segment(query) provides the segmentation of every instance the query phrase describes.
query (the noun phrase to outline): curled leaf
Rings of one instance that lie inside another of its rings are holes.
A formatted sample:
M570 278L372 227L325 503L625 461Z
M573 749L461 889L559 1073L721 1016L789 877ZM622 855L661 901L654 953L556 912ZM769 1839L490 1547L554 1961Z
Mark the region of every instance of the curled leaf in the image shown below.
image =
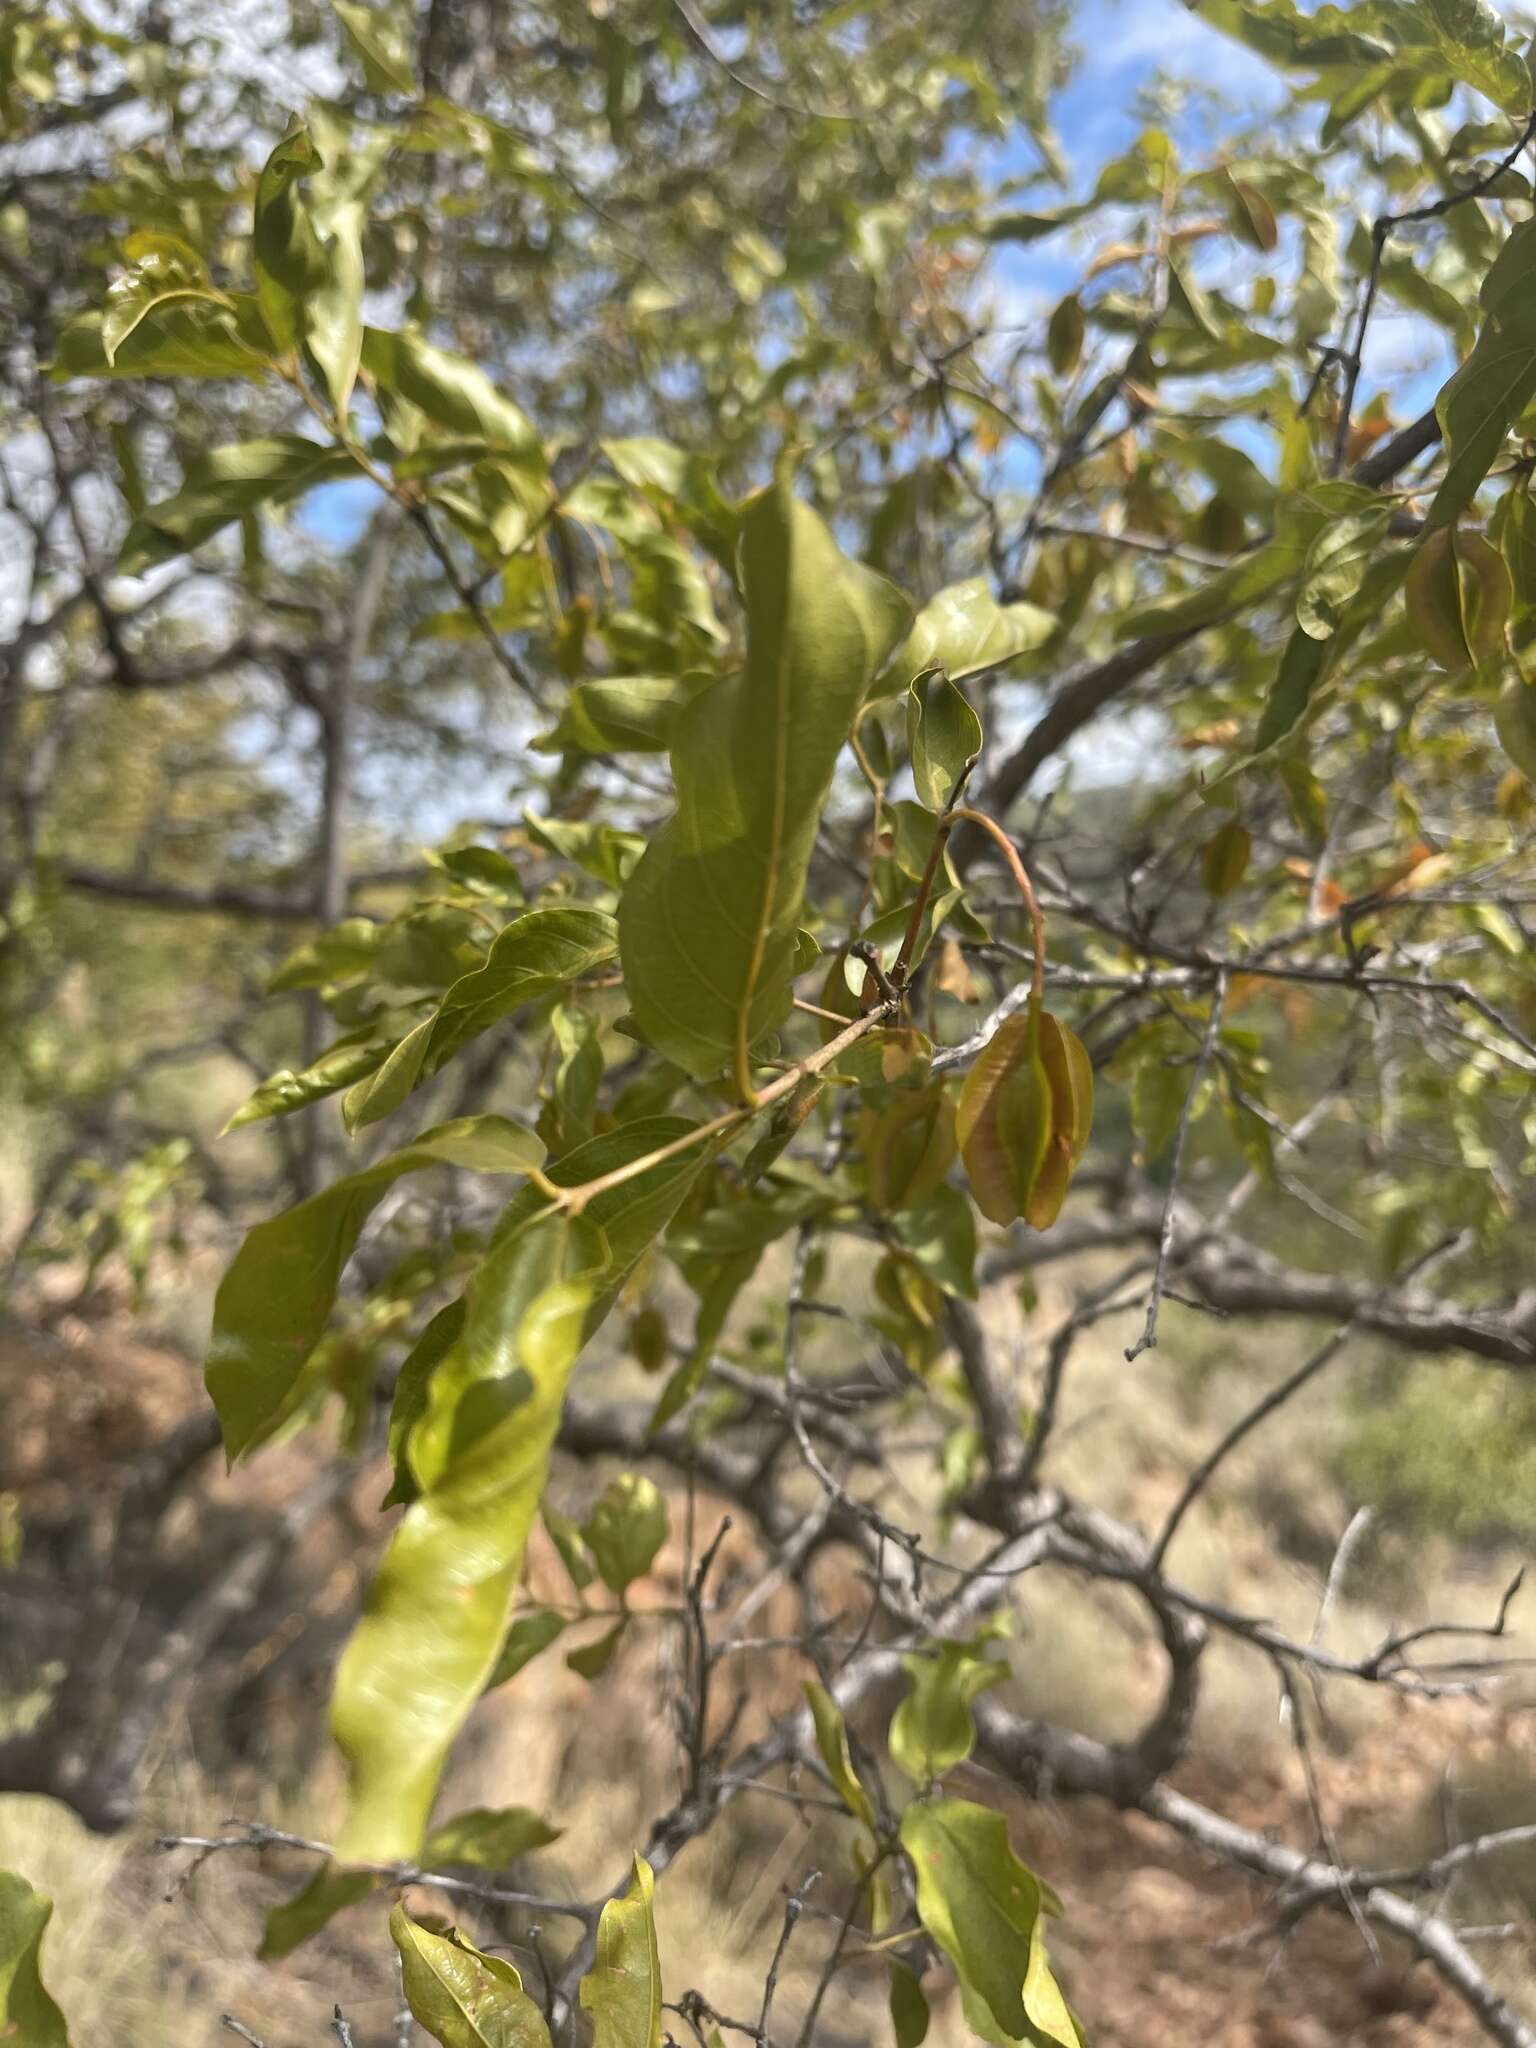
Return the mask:
M1071 1174L1083 1155L1092 1121L1093 1089L1091 1062L1077 1037L1031 998L1025 1009L1006 1020L973 1065L962 1090L957 1116L957 1137L976 1204L991 1221L1006 1224L1022 1216L1034 1229L1047 1229L1058 1215Z

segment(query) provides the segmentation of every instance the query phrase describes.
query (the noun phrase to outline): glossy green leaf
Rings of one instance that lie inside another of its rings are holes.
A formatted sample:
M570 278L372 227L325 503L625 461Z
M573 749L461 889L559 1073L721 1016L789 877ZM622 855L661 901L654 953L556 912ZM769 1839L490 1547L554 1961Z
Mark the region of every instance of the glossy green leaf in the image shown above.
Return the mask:
M524 1990L518 1971L504 1958L482 1954L455 1934L449 1938L433 1932L412 1919L403 1905L396 1905L389 1919L390 1934L400 1954L404 1995L416 2022L443 2048L549 2048L549 2031L539 2008Z
M1028 602L998 603L986 579L981 576L944 588L920 610L906 639L874 694L880 697L904 688L925 669L940 668L957 681L1037 650L1052 638L1059 624L1054 614Z
M897 1210L889 1219L890 1232L910 1260L944 1293L967 1299L976 1298L975 1264L977 1248L974 1206L960 1188L944 1184L916 1206Z
M510 1204L466 1293L462 1333L431 1373L425 1404L405 1448L418 1490L384 1554L337 1675L332 1724L350 1768L352 1801L337 1853L361 1862L415 1857L442 1767L459 1727L497 1668L529 1532L543 1492L569 1374L582 1347L606 1316L634 1263L683 1198L700 1160L688 1151L590 1198L576 1221L529 1187ZM645 1119L592 1141L549 1168L552 1180L573 1187L640 1160L690 1129L673 1119Z
M359 149L335 115L317 107L310 127L297 129L277 145L257 181L252 246L258 298L266 325L280 350L302 349L317 371L337 414L346 417L362 345L362 300L365 283L362 252L363 194L381 153L380 141Z
M195 548L247 513L288 502L322 482L356 472L353 459L344 451L292 435L275 435L213 450L188 463L182 488L175 496L148 507L129 529L118 563L122 574L135 574Z
M984 2026L988 2038L1031 2044L1031 2048L1083 2048L1082 2039L1050 1970L1042 1925L1052 1902L1037 1878L1012 1852L1003 1816L967 1801L946 1799L913 1803L901 1817L901 1839L916 1874L918 1918L957 1970L971 2023Z
M371 1026L335 1042L301 1071L280 1070L263 1081L229 1118L225 1131L295 1111L350 1087L377 1069L390 1054L389 1040L379 1038Z
M68 2048L68 2034L63 2014L45 1988L40 1973L40 1948L52 1911L52 1903L14 1872L0 1870L0 2040L17 2043L17 2048Z
M975 1731L970 1704L981 1692L1009 1678L1009 1666L986 1655L992 1638L982 1637L973 1642L936 1642L921 1652L905 1655L902 1661L910 1686L892 1718L888 1737L891 1759L919 1786L931 1782L966 1759L974 1747Z
M826 1687L818 1681L806 1681L804 1691L811 1715L818 1752L836 1791L850 1813L873 1831L877 1828L874 1806L852 1763L845 1721L840 1707Z
M591 2017L593 2048L661 2048L662 1985L653 1906L655 1881L649 1864L638 1855L634 1857L632 1881L623 1897L607 1901L599 1922L594 1965L579 1986L580 2005Z
M1496 460L1512 427L1536 394L1536 221L1528 220L1516 225L1478 291L1484 320L1472 352L1439 393L1436 403L1447 455L1446 470L1428 513L1430 527L1451 524L1470 502Z
M565 987L607 963L616 950L616 927L607 914L578 905L532 908L510 922L496 938L482 966L452 982L436 1011L399 1041L382 1065L349 1093L344 1108L349 1129L358 1130L392 1112L474 1038L530 1002Z
M100 318L100 341L107 368L115 367L117 353L144 321L175 306L186 312L193 305L226 310L229 303L214 287L200 253L176 236L140 231L130 235L123 248L128 268L108 289Z
M326 1329L341 1275L369 1215L388 1188L404 1174L444 1163L484 1172L521 1174L542 1163L543 1147L531 1132L497 1115L462 1118L429 1129L409 1145L250 1230L226 1272L215 1300L206 1385L220 1419L228 1457L235 1459L263 1440L283 1415L307 1359Z
M931 813L944 811L967 768L978 758L982 745L982 724L962 693L941 669L924 670L911 683L907 698L907 722L909 753L918 799Z
M605 1586L622 1595L633 1582L648 1573L668 1535L669 1521L666 1504L654 1483L646 1476L625 1474L610 1482L581 1527L583 1536Z
M420 1867L432 1871L446 1871L462 1865L490 1871L503 1871L522 1857L559 1839L563 1832L526 1807L514 1806L499 1809L471 1808L433 1827L422 1846Z
M628 1617L623 1615L612 1627L599 1637L567 1653L565 1661L568 1668L590 1682L595 1680L607 1670L629 1626Z
M751 1093L752 1050L789 1012L801 902L814 836L834 771L871 677L905 622L907 607L891 585L842 555L823 524L782 479L755 500L742 521L741 577L748 617L747 668L704 692L678 717L671 752L678 810L644 852L624 892L618 922L625 983L638 1029L657 1050L700 1079L730 1068L741 1096Z
M232 295L225 301L180 296L155 303L107 349L104 312L93 310L80 314L63 329L48 373L54 382L79 377L143 378L155 377L264 379L271 371L273 352L254 295Z

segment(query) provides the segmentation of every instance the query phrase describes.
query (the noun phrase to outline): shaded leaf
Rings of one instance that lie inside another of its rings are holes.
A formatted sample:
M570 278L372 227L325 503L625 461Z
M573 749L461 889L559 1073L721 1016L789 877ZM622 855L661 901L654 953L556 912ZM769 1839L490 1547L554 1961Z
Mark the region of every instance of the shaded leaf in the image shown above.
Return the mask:
M342 1869L327 1860L292 1898L269 1910L257 1955L259 1960L274 1961L286 1957L324 1928L337 1913L373 1895L384 1883L376 1873Z
M907 699L907 726L910 761L919 801L932 813L944 812L965 770L978 758L983 743L980 722L967 700L941 668L924 670L911 682Z
M668 1534L669 1521L666 1505L654 1483L648 1477L626 1474L611 1481L583 1524L582 1533L605 1586L619 1595L650 1570Z
M251 1229L226 1272L215 1299L212 1336L205 1378L232 1461L259 1443L280 1420L305 1363L327 1326L341 1275L369 1215L388 1188L404 1174L442 1163L490 1173L525 1173L542 1162L544 1149L534 1134L498 1115L457 1119L424 1131L412 1144Z
M520 1858L559 1839L562 1832L528 1808L513 1806L499 1809L471 1808L433 1827L421 1848L421 1867L435 1872L465 1866L493 1871L504 1870Z
M397 1109L421 1083L436 1073L470 1041L525 1004L565 987L613 958L617 929L609 915L583 906L560 905L530 909L511 921L499 934L481 966L451 983L437 1009L396 1045L382 1065L349 1093L344 1106L348 1126L355 1132Z

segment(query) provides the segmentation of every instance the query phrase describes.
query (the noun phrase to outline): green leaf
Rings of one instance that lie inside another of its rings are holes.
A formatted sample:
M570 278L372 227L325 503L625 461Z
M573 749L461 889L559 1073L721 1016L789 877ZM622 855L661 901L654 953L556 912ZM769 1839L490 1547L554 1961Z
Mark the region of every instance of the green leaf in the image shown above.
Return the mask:
M976 230L986 241L1029 244L1074 223L1091 211L1091 202L1078 202L1036 212L1014 210L995 215L977 224Z
M609 961L616 950L617 930L610 916L582 905L533 908L510 922L496 938L482 966L452 982L434 1012L398 1042L382 1065L350 1092L343 1107L348 1127L356 1132L398 1108L420 1084L438 1072L463 1046L525 1004L565 987Z
M930 2026L930 2011L918 1974L900 1958L893 1958L888 1965L889 1985L889 2005L896 2048L922 2048Z
M610 1664L617 1649L628 1629L628 1616L623 1616L600 1637L569 1652L565 1660L569 1669L590 1682L601 1676Z
M1201 860L1202 881L1207 893L1215 900L1221 899L1239 886L1248 868L1252 847L1251 835L1238 819L1231 819L1222 825L1202 849Z
M806 1681L804 1689L811 1715L818 1750L835 1789L850 1813L874 1832L876 1821L873 1803L853 1768L845 1722L841 1709L827 1688L818 1681Z
M901 1817L900 1836L916 1875L918 1918L956 1968L971 2023L986 2025L987 2037L1032 2044L1032 2048L1083 2048L1081 2036L1052 1975L1046 1954L1043 1923L1051 1901L1036 1876L1012 1853L1003 1817L971 1802L946 1799L913 1803Z
M677 716L715 677L706 673L696 672L681 677L623 676L574 685L561 710L557 725L529 742L541 750L592 753L666 751Z
M510 454L543 470L543 451L538 435L525 414L499 392L483 371L469 360L436 347L414 332L388 332L369 328L362 343L362 367L373 382L413 406L439 429L464 441Z
M145 320L177 303L185 311L191 303L227 310L229 301L215 290L200 253L178 237L141 230L129 236L123 248L129 267L108 289L100 320L101 347L108 368L114 366L119 349Z
M669 1520L665 1502L653 1482L644 1476L622 1475L611 1481L582 1526L582 1533L603 1582L613 1593L620 1594L650 1570L668 1534Z
M433 1933L412 1919L401 1904L390 1913L389 1929L401 1957L403 1990L413 2017L442 2048L549 2048L550 2037L541 2011L523 1990L518 1970L502 1958L483 1954L455 1935L446 1937Z
M388 1450L394 1473L392 1485L380 1505L385 1508L410 1502L418 1492L405 1452L410 1433L426 1407L429 1382L437 1366L457 1342L462 1331L465 1308L462 1298L448 1303L429 1320L402 1363L395 1384L388 1429Z
M0 1870L0 2040L16 2042L16 2048L69 2048L65 2018L41 1982L40 1947L52 1910L52 1902L15 1873Z
M108 354L108 311L89 311L78 316L62 330L49 374L55 382L81 376L122 378L169 377L264 379L271 369L273 347L254 294L227 294L217 298L175 297L156 301L131 325L120 324Z
M662 2038L662 1961L655 1947L655 1880L643 1855L637 1855L633 1877L624 1898L610 1898L598 1923L598 1955L582 1982L582 2009L592 2014L592 2048L658 2048Z
M961 1189L944 1184L915 1208L898 1210L888 1221L891 1232L909 1258L945 1293L965 1299L976 1298L975 1264L976 1254L975 1210Z
M247 513L290 501L322 482L355 472L354 459L343 450L324 447L296 435L276 435L212 450L188 463L181 492L148 508L130 527L118 563L120 573L131 575L192 550Z
M1081 300L1075 292L1061 299L1052 314L1047 329L1047 354L1052 370L1059 376L1067 376L1076 370L1081 358L1086 328L1085 318Z
M229 1118L225 1131L291 1112L352 1086L380 1066L391 1050L388 1041L378 1038L372 1026L337 1041L300 1072L282 1069L263 1081Z
M711 1078L729 1065L742 1098L751 1097L752 1048L790 1012L801 901L815 833L836 765L872 675L905 623L906 606L892 586L841 555L826 528L782 478L755 500L742 521L741 577L748 618L747 668L702 693L677 719L671 752L678 810L642 856L624 892L619 913L620 952L633 1015L643 1038L698 1079Z
M206 1383L221 1423L227 1452L232 1461L264 1439L280 1420L305 1363L328 1324L341 1274L367 1219L387 1189L404 1174L443 1162L483 1172L525 1173L542 1162L544 1149L534 1134L498 1115L458 1119L427 1130L410 1145L251 1229L224 1275L216 1297Z
M485 1685L487 1691L507 1682L565 1632L567 1621L550 1610L519 1617L508 1631L499 1656Z
M492 1871L504 1870L522 1857L559 1839L563 1832L526 1807L512 1806L500 1809L473 1808L433 1827L421 1849L421 1867L432 1872L465 1866Z
M1407 615L1427 650L1442 667L1454 674L1494 659L1501 652L1513 597L1512 581L1504 557L1480 534L1449 526L1432 530L1419 546L1405 584Z
M1253 756L1265 752L1293 731L1306 714L1327 666L1329 643L1312 637L1298 628L1286 643L1254 737Z
M650 1865L638 1855L634 1857L632 1881L624 1897L607 1901L599 1921L594 1968L582 1979L579 1989L580 2006L591 2015L593 2048L659 2048L661 2034L662 1986L653 1907L654 1880Z
M683 1199L701 1159L692 1151L656 1164L590 1198L579 1220L551 1207L538 1189L526 1188L508 1207L466 1295L462 1333L431 1373L425 1407L411 1429L405 1450L419 1491L395 1530L337 1674L332 1724L351 1771L351 1805L337 1853L357 1862L415 1858L444 1761L458 1729L497 1669L528 1537L542 1497L569 1374L582 1347L606 1316L638 1257ZM550 1179L572 1188L648 1157L692 1128L673 1119L637 1120L586 1144L550 1168Z
M362 339L364 193L384 152L382 135L359 149L342 120L317 105L308 128L294 129L273 151L257 182L252 245L258 299L268 330L282 351L301 347L318 372L338 416L346 417L359 364Z
M967 699L939 667L920 672L910 686L907 699L907 722L909 753L918 799L931 813L944 811L964 771L978 758L982 745L982 727Z
M1530 113L1533 98L1531 74L1525 59L1506 43L1506 24L1488 0L1418 0L1418 17L1431 34L1449 71L1509 114L1523 119Z
M1431 528L1451 524L1472 499L1494 463L1510 431L1536 393L1536 220L1526 220L1515 227L1482 283L1478 297L1485 318L1472 352L1442 389L1435 403L1448 457L1446 470L1427 517Z
M266 984L268 994L321 986L357 976L370 966L378 953L384 928L370 918L350 916L291 951Z
M1055 615L1029 603L998 604L985 577L979 577L946 587L922 608L875 696L883 696L905 687L921 672L938 666L955 680L996 667L1043 646L1058 629Z
M381 93L392 91L414 99L418 93L410 46L402 23L389 5L361 4L361 0L331 0L332 8L362 62L370 90Z
M257 1954L259 1961L281 1960L323 1929L337 1913L373 1895L384 1882L376 1873L342 1869L327 1860L293 1897L269 1910Z
M1387 533L1392 508L1384 503L1328 522L1314 538L1305 558L1295 611L1301 630L1314 639L1327 639L1337 630L1343 610L1357 594L1378 547Z
M892 1760L918 1785L927 1784L968 1758L974 1745L975 1731L970 1706L976 1696L1010 1676L1009 1664L993 1660L985 1653L994 1638L984 1635L971 1642L936 1642L923 1651L902 1658L910 1689L893 1714L888 1737Z

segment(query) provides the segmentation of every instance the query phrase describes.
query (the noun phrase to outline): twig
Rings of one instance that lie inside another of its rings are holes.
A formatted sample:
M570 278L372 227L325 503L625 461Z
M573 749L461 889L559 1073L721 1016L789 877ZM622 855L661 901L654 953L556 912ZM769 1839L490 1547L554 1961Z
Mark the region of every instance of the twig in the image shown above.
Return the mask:
M1166 1287L1168 1265L1174 1238L1176 1209L1186 1140L1194 1109L1218 1036L1228 986L1226 970L1218 968L1210 1001L1209 1013L1175 1135L1153 1279L1142 1334L1125 1352L1126 1362L1133 1362L1146 1350L1156 1346L1160 1304Z

